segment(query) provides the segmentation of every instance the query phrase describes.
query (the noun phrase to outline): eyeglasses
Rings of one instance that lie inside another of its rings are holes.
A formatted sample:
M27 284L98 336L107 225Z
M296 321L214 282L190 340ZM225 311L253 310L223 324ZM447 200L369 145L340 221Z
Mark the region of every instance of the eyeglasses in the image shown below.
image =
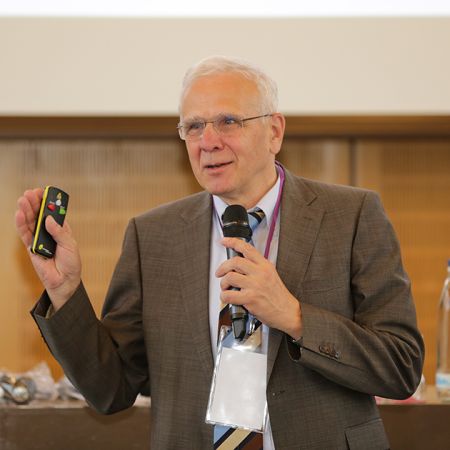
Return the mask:
M231 135L244 127L244 122L260 118L272 116L274 114L267 114L246 118L240 118L229 114L219 115L216 119L208 121L202 120L194 120L183 123L179 123L177 127L181 139L184 140L195 139L201 137L208 123L211 123L217 132L222 135Z

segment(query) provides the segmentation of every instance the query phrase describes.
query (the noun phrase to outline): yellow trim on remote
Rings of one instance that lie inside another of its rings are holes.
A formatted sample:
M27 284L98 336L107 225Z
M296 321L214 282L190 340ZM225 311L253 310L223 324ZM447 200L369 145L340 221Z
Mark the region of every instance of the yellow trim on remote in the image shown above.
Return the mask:
M36 247L39 234L41 225L42 225L42 217L44 213L46 201L47 199L49 188L52 186L46 186L46 187L43 194L43 199L42 199L40 208L39 215L35 232L33 244L31 250L32 254L36 254Z

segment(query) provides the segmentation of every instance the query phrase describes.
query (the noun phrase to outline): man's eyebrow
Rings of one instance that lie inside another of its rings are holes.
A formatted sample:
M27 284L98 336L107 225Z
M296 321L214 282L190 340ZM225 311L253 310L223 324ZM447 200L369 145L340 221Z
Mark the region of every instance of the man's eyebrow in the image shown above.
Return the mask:
M215 120L219 118L224 118L230 117L239 118L240 116L239 114L230 112L222 112L211 118L206 118L199 116L194 116L185 118L181 121L184 123L201 121L199 122Z
M182 122L187 122L200 121L204 121L205 119L199 116L194 116L192 117L188 117L183 119Z

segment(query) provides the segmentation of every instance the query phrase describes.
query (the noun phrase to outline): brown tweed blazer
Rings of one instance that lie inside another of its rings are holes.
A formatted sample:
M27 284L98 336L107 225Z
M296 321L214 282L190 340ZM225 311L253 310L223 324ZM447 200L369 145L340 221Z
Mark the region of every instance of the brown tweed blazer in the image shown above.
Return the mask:
M276 329L270 330L267 399L276 450L387 449L389 445L372 395L401 398L411 395L419 382L423 360L423 344L417 328L409 281L403 269L397 240L377 195L370 191L321 183L297 177L286 171L286 182L282 200L277 270L289 290L301 301L304 324L303 348L301 353ZM199 450L212 448L212 427L204 422L213 367L208 320L208 291L210 236L212 211L210 194L203 192L170 204L159 207L130 221L119 260L107 295L101 321L96 318L82 284L66 305L50 318L44 318L49 301L45 293L32 312L49 347L68 375L94 408L106 414L132 406L137 394L148 385L151 395L151 448L155 450Z

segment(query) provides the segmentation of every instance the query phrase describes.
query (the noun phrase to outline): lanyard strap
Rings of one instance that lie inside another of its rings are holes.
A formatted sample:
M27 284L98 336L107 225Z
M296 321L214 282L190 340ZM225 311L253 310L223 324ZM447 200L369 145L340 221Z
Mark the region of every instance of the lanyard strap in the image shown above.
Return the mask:
M278 175L280 179L280 184L275 205L272 216L264 252L264 258L268 259L275 229L279 214L280 208L283 189L284 188L285 174L283 166L275 160L275 165ZM223 232L222 227L223 225L218 213L214 205L213 204L215 214L218 220L222 232Z
M267 260L269 255L271 245L273 238L274 233L276 224L279 214L283 189L284 187L285 175L283 167L277 162L275 162L277 171L280 178L280 184L277 198L272 217L264 253L264 256Z

